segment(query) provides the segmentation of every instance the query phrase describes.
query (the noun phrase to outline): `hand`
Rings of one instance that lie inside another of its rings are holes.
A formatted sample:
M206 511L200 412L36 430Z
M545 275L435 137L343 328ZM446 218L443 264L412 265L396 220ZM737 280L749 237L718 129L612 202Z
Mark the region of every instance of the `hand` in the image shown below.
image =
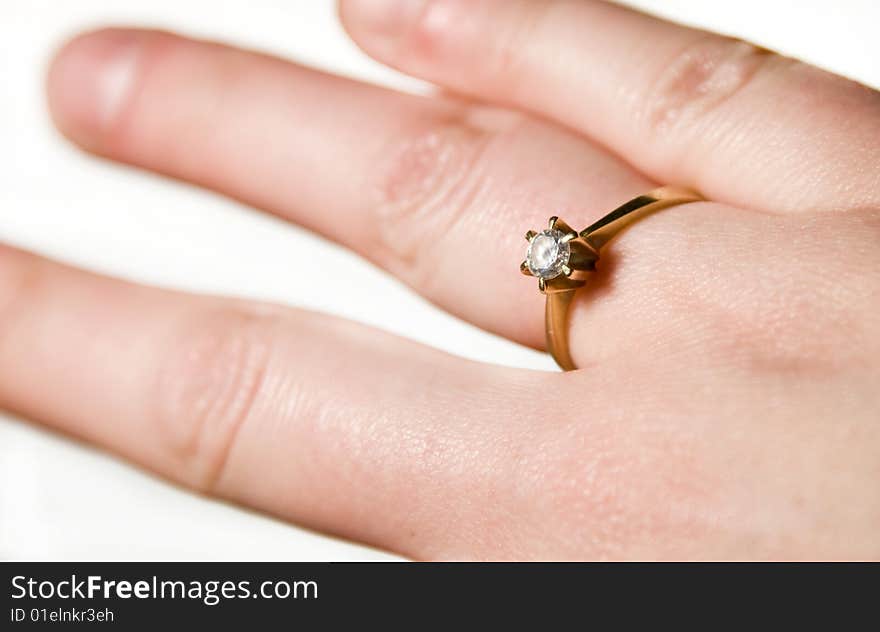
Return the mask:
M711 201L665 209L637 223L604 251L599 270L572 307L570 337L579 371L563 374L517 370L467 361L360 325L301 310L151 289L78 271L8 248L0 252L0 406L105 447L176 482L304 524L420 558L880 558L880 143L880 95L868 88L750 46L597 2L412 2L395 14L393 3L348 0L340 8L345 26L364 50L384 62L474 99L410 96L310 70L278 59L152 31L106 30L79 37L58 54L48 79L51 110L60 130L88 151L211 188L324 234L390 271L437 304L497 334L540 348L543 343L543 297L516 269L526 247L521 235L555 213L585 226L628 198L665 183L696 187Z

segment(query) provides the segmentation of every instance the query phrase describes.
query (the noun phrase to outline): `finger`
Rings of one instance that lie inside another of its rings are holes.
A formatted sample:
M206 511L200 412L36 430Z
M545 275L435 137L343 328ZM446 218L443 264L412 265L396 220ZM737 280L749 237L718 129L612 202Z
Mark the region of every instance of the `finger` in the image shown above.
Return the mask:
M367 0L342 0L341 13L345 26L359 45L376 58L409 73L481 97L538 111L576 128L608 146L657 181L692 185L714 200L776 211L795 211L877 206L880 201L880 175L875 166L880 160L880 97L877 92L845 79L739 41L680 26L604 2L430 0L426 2L374 2Z
M333 238L388 269L445 308L485 328L534 346L543 345L542 300L516 271L525 247L522 234L555 213L586 226L607 210L654 185L606 152L555 126L504 111L451 101L410 96L313 71L268 57L155 32L109 30L86 35L66 47L53 64L49 80L50 107L61 130L90 151L203 185L283 216Z
M81 272L8 248L0 252L0 406L109 449L179 483L298 522L420 557L462 535L459 526L478 524L487 517L462 500L503 489L510 437L532 435L521 431L528 419L512 408L533 374L472 363L345 321L317 314L146 288Z

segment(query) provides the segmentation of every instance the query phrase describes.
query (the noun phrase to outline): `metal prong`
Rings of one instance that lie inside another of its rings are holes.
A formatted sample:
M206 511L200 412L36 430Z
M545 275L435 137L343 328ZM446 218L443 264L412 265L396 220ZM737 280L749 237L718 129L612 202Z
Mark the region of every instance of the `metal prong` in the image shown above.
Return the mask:
M546 287L546 282L544 278L540 278L539 277L538 282L539 291L544 292Z
M595 261L599 258L597 253L580 240L570 242L570 254L567 266L573 269L578 270L590 271L595 269Z
M562 242L568 242L579 237L579 235L576 231L572 231L572 232L565 234L561 239Z
M533 276L529 268L526 260L523 260L520 265L520 270L522 274L529 276Z
M567 235L567 234L575 232L566 222L558 218L554 223L554 224L551 228L561 232L562 233Z
M525 235L525 239L530 242L537 234L534 230L529 230Z
M566 265L564 265L560 268L565 276L570 276L572 272L572 269Z
M553 230L558 220L558 216L552 216L551 218L550 216L548 223L549 229Z

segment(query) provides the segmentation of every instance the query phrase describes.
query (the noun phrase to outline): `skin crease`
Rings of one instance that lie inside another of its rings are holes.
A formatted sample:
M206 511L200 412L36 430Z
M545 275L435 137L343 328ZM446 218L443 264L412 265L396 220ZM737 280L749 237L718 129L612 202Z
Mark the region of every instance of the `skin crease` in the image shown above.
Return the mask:
M150 31L106 30L84 35L60 50L48 77L49 106L59 130L87 151L211 188L336 239L394 274L439 305L498 334L535 347L543 343L543 296L516 269L525 249L524 230L540 228L552 208L572 224L586 225L629 197L667 181L701 187L714 201L669 208L638 222L609 245L589 286L579 293L571 314L572 353L583 370L559 375L472 363L360 325L300 310L147 288L79 271L4 246L0 252L0 406L111 450L177 483L297 522L423 559L880 558L880 319L880 216L876 171L853 165L877 164L878 94L791 61L600 3L492 2L431 2L409 14L375 14L354 0L342 3L341 19L358 44L382 61L476 98L405 96L244 51ZM656 59L672 59L666 71L644 56L647 42L603 63L612 44L633 34L654 44ZM482 284L461 283L459 260L466 240L494 245L466 253L485 271ZM575 81L582 67L590 67L590 81ZM606 72L620 79L609 92Z

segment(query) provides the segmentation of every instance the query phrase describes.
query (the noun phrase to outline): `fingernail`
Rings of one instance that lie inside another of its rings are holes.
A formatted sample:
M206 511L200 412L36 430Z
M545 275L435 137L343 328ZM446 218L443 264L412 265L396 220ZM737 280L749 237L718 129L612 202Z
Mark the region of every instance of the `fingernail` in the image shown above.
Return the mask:
M120 110L131 90L142 47L143 33L124 29L108 29L80 36L68 43L56 56L49 71L48 84L49 107L56 124L63 133L90 149L99 150L105 132Z

